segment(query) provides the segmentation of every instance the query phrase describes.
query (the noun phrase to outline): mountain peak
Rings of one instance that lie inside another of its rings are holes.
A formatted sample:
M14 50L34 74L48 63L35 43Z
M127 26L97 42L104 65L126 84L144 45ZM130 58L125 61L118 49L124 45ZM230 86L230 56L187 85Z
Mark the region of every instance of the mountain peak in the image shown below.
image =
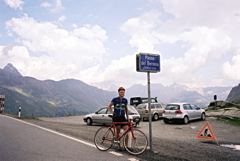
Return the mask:
M22 76L14 66L10 63L9 63L2 69L8 72L18 76Z

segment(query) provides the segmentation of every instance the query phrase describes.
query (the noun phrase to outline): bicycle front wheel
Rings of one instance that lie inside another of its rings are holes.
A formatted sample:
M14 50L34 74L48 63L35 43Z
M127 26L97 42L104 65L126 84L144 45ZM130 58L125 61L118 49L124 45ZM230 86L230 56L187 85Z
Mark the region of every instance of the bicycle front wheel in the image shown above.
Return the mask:
M127 151L131 154L136 155L143 153L146 149L148 145L148 140L145 134L141 131L137 129L133 129L132 131L133 131L134 136L133 136L131 131L130 131L124 136L124 140L123 143L126 150Z
M97 148L102 151L105 151L111 148L112 144L113 137L113 133L112 130L107 127L103 127L99 129L95 134L94 138L94 142Z

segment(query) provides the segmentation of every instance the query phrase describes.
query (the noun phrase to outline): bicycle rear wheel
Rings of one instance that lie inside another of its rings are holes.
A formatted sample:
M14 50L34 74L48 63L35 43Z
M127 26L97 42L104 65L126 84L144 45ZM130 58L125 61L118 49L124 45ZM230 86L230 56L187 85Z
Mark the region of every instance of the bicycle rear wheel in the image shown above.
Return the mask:
M105 151L111 148L112 144L113 136L114 136L112 130L107 127L101 127L95 134L94 138L94 142L97 148L102 151Z
M137 129L133 129L134 138L133 139L132 132L130 131L125 135L123 141L124 139L123 143L125 148L130 154L137 155L143 153L146 149L148 145L148 140L145 134L141 131Z

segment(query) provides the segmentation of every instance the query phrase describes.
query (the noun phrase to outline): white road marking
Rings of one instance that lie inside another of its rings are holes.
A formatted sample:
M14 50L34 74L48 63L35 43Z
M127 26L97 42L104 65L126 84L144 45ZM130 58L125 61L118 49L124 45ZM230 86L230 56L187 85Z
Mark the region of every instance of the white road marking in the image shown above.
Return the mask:
M123 155L117 152L111 151L109 153L113 154L117 156L121 156Z
M80 143L82 143L91 147L96 148L95 144L93 144L86 142L82 140L77 139L75 138L61 133L48 129L34 124L24 121L8 116L4 115L1 115L7 117L20 122L27 124L31 126L33 126L46 131L59 135L72 140L76 141ZM112 151L107 152L117 156L123 156L122 154ZM130 159L132 159L131 157Z
M127 160L132 161L140 161L134 158L130 158Z

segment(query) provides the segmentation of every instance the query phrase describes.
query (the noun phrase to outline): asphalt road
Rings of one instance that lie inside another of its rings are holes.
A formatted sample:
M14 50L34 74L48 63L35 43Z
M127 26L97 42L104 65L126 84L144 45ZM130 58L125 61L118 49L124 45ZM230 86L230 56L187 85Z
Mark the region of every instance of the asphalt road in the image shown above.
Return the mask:
M224 160L231 161L239 161L240 155L240 151L231 149L231 148L220 146L220 144L229 144L240 145L240 127L237 127L216 121L217 120L211 117L207 117L206 121L193 121L186 125L176 123L170 124L166 124L161 120L153 122L153 151L148 150L142 154L137 156L133 156L124 151L119 152L115 149L105 152L100 152L94 148L90 148L91 159L89 159L88 154L83 149L83 156L87 155L87 157L81 158L79 160L111 160L148 160L154 161L156 160L173 161L177 160L202 161L220 161ZM93 139L95 132L103 125L97 125L95 124L91 126L86 125L83 121L83 116L73 116L71 117L41 118L38 118L41 120L29 119L17 119L21 120L62 133L77 139L83 140L93 145ZM195 137L206 122L208 122L212 129L217 140L218 141L213 140L199 139ZM140 123L139 129L143 131L148 135L148 121ZM112 157L106 157L108 152L113 152L117 153ZM56 155L62 156L56 159L60 160L64 157L61 153L55 152ZM74 156L78 155L82 155L81 150L78 150ZM59 146L63 149L69 144ZM123 155L118 158L116 154L120 154ZM0 129L2 125L0 122ZM68 160L75 160L71 158ZM53 145L50 149L54 148ZM99 154L102 153L103 157ZM84 147L87 147L86 143ZM44 152L40 153L44 155ZM22 143L17 145L22 145ZM48 152L45 153L49 155ZM27 134L29 135L30 131Z
M236 145L240 145L240 127L238 127L223 123L219 122L213 117L207 117L206 121L193 121L186 125L178 123L166 124L161 120L152 122L153 132L153 152L148 150L141 155L136 157L140 160L158 160L171 161L180 160L209 161L215 160L216 161L228 160L231 161L239 161L240 155L240 151L231 149L231 148L220 146L221 144ZM64 133L92 142L95 133L97 129L101 127L101 125L97 125L95 124L91 126L86 125L82 120L83 116L71 116L73 117L45 118L39 118L44 121L32 120L27 120L48 128L55 129ZM209 140L196 138L196 136L202 127L208 122L217 140ZM145 132L148 137L148 128L149 122L145 121L140 123L140 126L137 128Z
M22 119L13 118L8 116L0 115L0 160L3 161L51 161L55 160L60 161L72 161L79 160L83 161L96 160L111 160L109 161L117 160L121 161L122 160L135 160L134 157L125 155L114 151L104 152L99 151L95 147L91 142L87 142L49 129L47 129L31 123L23 121Z

